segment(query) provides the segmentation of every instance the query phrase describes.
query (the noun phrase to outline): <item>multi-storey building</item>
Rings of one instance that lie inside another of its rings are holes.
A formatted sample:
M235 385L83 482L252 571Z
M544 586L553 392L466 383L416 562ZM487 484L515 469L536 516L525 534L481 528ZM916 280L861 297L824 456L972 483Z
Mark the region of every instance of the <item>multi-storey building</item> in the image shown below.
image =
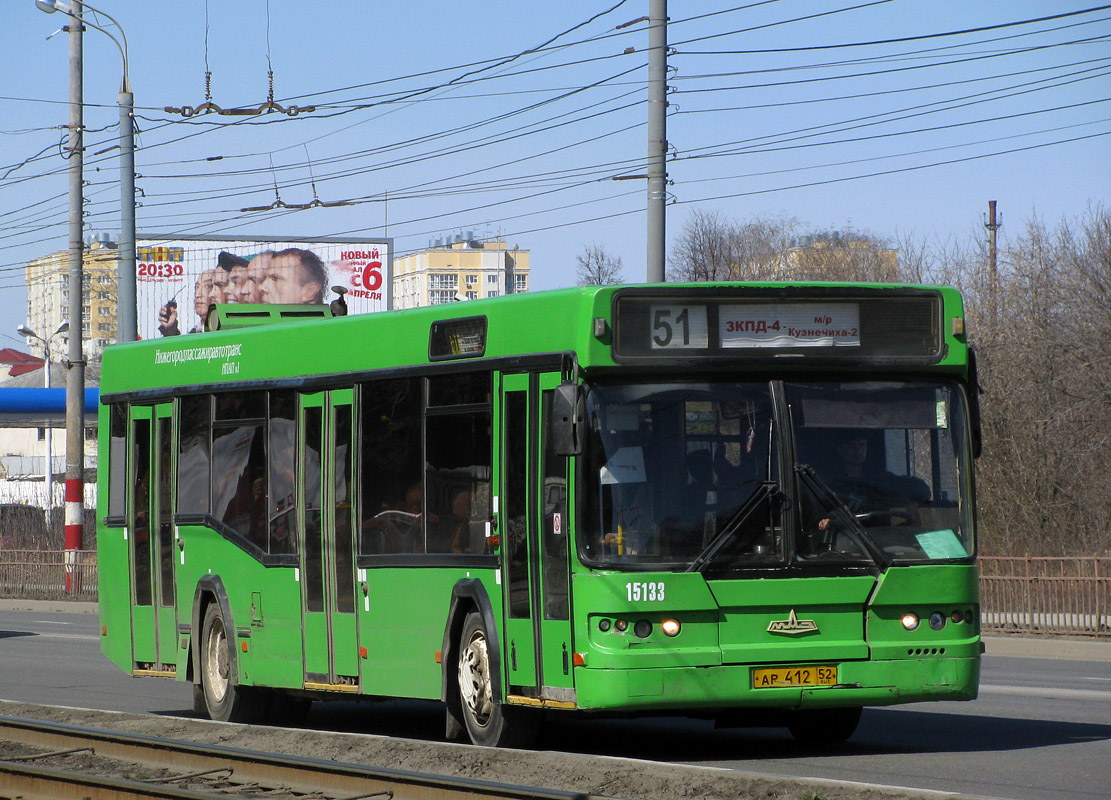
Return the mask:
M82 320L83 352L89 360L98 360L105 346L116 340L118 254L116 246L102 233L84 250L83 265ZM27 326L41 336L46 337L64 322L70 320L69 251L60 251L29 262L25 271L28 290ZM44 347L41 341L29 338L27 344L35 355L44 357ZM56 343L52 343L53 352L63 352Z
M395 258L393 284L394 308L401 309L526 292L529 287L529 252L515 246L510 250L504 241L478 241L472 231L443 239L432 240L427 249Z

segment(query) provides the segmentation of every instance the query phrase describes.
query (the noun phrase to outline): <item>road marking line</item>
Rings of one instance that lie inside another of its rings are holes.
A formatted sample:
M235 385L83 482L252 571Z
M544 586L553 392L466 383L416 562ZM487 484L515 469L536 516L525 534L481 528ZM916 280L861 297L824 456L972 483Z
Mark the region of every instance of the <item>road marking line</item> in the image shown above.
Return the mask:
M1032 687L985 684L981 684L979 688L981 694L1008 694L1038 697L1099 700L1111 702L1111 691Z

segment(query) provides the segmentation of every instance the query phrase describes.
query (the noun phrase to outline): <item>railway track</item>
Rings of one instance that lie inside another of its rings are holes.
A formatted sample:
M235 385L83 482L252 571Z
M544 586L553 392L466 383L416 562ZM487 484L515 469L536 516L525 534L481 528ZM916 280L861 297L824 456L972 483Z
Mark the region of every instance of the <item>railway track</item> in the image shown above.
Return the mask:
M0 716L0 798L28 800L127 800L153 798L179 800L209 798L267 798L271 800L371 800L601 800L592 795L374 767L302 757L279 755L221 745L209 745L8 716Z

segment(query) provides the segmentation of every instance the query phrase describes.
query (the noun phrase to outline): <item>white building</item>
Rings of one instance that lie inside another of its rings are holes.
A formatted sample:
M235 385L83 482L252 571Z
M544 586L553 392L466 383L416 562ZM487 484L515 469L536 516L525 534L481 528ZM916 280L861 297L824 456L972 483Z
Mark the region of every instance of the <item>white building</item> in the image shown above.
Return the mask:
M394 258L393 296L395 309L411 308L452 302L458 299L478 299L525 292L529 290L529 252L515 246L510 250L504 241L478 241L472 231L445 239L433 240L427 249Z

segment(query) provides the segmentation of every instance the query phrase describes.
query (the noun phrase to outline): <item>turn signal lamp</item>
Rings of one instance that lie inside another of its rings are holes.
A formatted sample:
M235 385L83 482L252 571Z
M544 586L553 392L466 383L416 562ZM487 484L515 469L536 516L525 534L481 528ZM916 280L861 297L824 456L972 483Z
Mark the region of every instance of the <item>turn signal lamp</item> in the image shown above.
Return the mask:
M603 618L599 621L598 626L600 631L604 632L608 632L612 625L611 620Z
M953 611L949 619L955 624L960 623L964 618L963 614L959 611Z
M669 637L674 637L678 635L681 629L681 626L678 620L672 619L666 619L661 624L661 629L664 634Z
M914 631L919 627L920 621L918 616L913 613L907 613L902 616L901 621L904 628L908 631Z
M618 619L615 624L616 631L623 632L628 629L628 623L625 619Z

